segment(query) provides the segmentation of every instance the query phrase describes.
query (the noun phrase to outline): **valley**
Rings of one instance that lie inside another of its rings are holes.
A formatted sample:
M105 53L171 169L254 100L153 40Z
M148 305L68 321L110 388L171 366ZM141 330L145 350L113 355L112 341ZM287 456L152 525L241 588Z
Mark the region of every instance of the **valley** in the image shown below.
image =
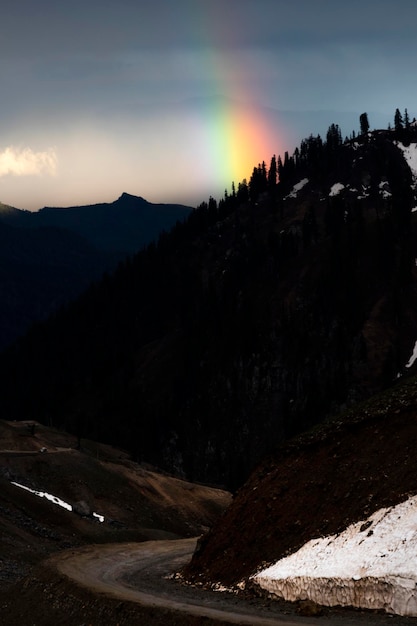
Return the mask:
M377 535L372 516L397 515L395 506L411 501L416 493L416 322L417 318L416 169L417 126L413 123L408 128L374 132L343 141L337 124L330 127L325 141L311 136L292 157L257 166L251 178L217 203L212 198L166 232L66 306L0 354L0 386L3 418L0 431L1 612L9 624L37 623L145 624L256 623L318 620L334 624L404 624L415 618L413 572L405 566L383 569L373 578L358 556L351 575L326 569L331 557L324 559L321 583L301 568L299 550L312 540L330 547L352 527ZM397 599L396 575L405 578L406 597L394 602L378 590L386 582ZM372 559L385 558L393 549L376 542ZM415 536L397 524L402 547ZM297 565L290 577L285 574L286 556ZM278 582L269 575L268 565L284 572ZM359 606L356 610L327 605Z
M326 0L195 1L26 0L2 2L0 49L0 581L0 626L417 626L417 167L416 0L341 2Z
M88 545L102 545L195 537L207 530L230 502L230 494L222 490L189 483L132 462L125 451L86 440L78 441L75 437L32 421L14 422L0 421L0 521L1 541L0 548L1 614L6 624L25 624L34 610L40 611L40 624L48 623L48 601L39 605L39 594L25 606L21 587L32 589L32 581L45 558L66 550L74 551ZM33 491L46 492L71 505L71 511L25 489L20 488L13 483L25 486ZM103 522L92 514L96 511L103 517ZM54 580L61 579L55 571Z
M5 623L18 626L23 624L72 626L86 622L96 626L142 624L148 626L246 623L255 626L305 626L322 623L331 626L403 626L413 620L379 612L325 607L305 608L303 602L287 603L234 583L244 579L245 562L251 572L258 561L279 554L279 538L291 547L313 532L311 522L322 532L357 516L365 498L374 504L400 499L408 491L406 476L413 477L412 454L402 458L401 451L414 449L406 417L412 409L414 386L411 381L403 390L369 405L363 410L289 444L281 466L267 465L234 499L225 491L185 482L132 462L124 451L87 440L81 440L34 422L0 422L0 483L1 574L0 609ZM372 465L377 458L364 448L370 441L369 428L378 433L380 443L396 437L384 427L382 406L398 416L393 426L398 442L392 460L398 462L397 479L392 469L380 486L359 468L347 465L350 439L363 449L366 471L373 475ZM346 474L338 473L328 487L332 493L333 511L323 511L322 488L312 473L313 465L327 473L327 440L337 451L337 461L353 477L357 514L350 499L346 499ZM11 481L56 495L79 511L75 513L13 485ZM324 455L319 465L308 456L319 443ZM309 528L303 529L302 509L309 507ZM187 565L194 551L196 539L203 533L191 567ZM251 536L247 522L256 518L256 535ZM265 491L262 476L272 476L270 491ZM242 510L247 492L249 496L250 517ZM256 537L268 537L264 555ZM92 516L93 509L103 515L103 523ZM272 484L275 494L281 492L279 503L271 492ZM316 480L319 490L311 489ZM286 516L289 526L282 526ZM209 562L212 573L207 577ZM370 489L375 496L369 500Z

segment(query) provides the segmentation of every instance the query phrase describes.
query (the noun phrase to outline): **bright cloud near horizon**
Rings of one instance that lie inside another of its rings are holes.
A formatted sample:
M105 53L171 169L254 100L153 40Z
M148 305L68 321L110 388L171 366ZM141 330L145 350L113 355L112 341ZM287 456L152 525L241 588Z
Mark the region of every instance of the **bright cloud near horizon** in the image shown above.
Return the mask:
M325 133L330 123L339 123L344 135L359 129L359 115L366 110L372 127L387 126L397 107L417 116L417 83L414 66L417 49L414 28L417 17L416 0L354 0L343 4L328 0L258 0L156 0L147 4L126 0L74 0L70 3L54 0L22 1L3 0L0 45L0 82L3 94L0 115L0 202L32 210L45 206L66 206L114 200L124 191L158 202L180 202L195 205L211 196L220 197L228 187L250 176L254 166L298 145L309 134Z
M0 177L9 175L18 176L36 176L44 174L51 175L55 175L57 164L57 158L53 148L43 152L35 152L29 148L17 148L13 146L9 146L0 153Z

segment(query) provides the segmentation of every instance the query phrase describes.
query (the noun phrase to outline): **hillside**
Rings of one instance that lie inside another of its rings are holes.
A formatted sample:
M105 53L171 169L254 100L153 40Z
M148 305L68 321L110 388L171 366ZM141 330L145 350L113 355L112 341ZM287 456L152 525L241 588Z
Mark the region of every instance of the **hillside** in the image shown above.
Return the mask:
M125 451L84 439L79 441L74 437L34 422L16 422L0 421L0 526L2 537L0 552L0 576L2 593L28 575L46 556L70 547L78 547L92 543L107 543L183 537L192 537L207 529L230 502L230 496L226 492L199 485L193 485L161 473L150 467L134 463ZM39 497L33 492L48 494L54 498ZM58 505L50 500L59 500L69 506Z
M362 522L361 531L369 530L370 523L365 523L371 514L385 507L391 507L416 494L417 463L414 452L416 444L417 382L414 376L386 392L283 445L277 453L263 462L237 494L227 512L201 540L191 563L184 573L188 579L206 585L235 585L266 566L294 553L311 539L339 535L353 522ZM397 540L403 543L412 537L402 536L398 527ZM409 564L411 573L415 565L412 555ZM362 542L366 539L366 532L362 532ZM368 599L372 599L372 591L368 591Z
M271 563L296 550L311 538L338 533L352 522L362 519L380 508L397 504L416 492L417 461L413 452L416 444L417 380L413 377L392 389L284 444L275 454L261 463L235 497L227 513L202 540L189 571L199 579L217 581L230 585L252 574L264 563ZM238 527L238 534L231 530Z
M49 227L34 230L26 228L16 228L2 221L3 212L0 211L0 349L4 348L26 332L33 323L43 320L76 297L94 281L98 281L106 270L113 268L117 261L116 256L99 251L78 235L61 229Z
M4 348L26 332L33 323L43 320L77 297L94 282L102 278L103 274L114 270L118 263L158 237L160 233L188 215L191 208L178 205L156 205L129 194L123 194L120 198L112 203L61 209L46 208L36 212L23 211L0 203L0 349Z
M119 254L124 256L135 253L150 242L156 239L162 231L168 231L177 221L181 221L189 215L192 208L177 204L159 204L151 203L142 198L124 192L115 202L82 206L61 208L45 207L36 212L22 211L0 211L0 220L15 226L29 228L56 228L69 230L82 237L99 250Z
M415 345L417 320L415 178L413 163L417 138L414 126L406 132L380 131L342 142L338 126L332 125L325 140L309 137L292 156L255 167L251 178L218 203L211 198L168 234L119 267L115 274L94 287L49 323L40 326L2 356L0 381L4 414L15 419L35 418L78 434L125 446L135 457L192 479L239 487L256 465L286 439L331 415L391 385L406 370ZM17 380L25 380L25 394L17 393Z

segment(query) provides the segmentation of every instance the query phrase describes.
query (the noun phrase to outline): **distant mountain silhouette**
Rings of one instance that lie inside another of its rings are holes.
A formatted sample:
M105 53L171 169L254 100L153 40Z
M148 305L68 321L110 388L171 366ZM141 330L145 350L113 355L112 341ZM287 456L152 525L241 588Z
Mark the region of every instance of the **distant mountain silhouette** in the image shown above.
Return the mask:
M63 228L70 230L83 237L99 250L121 253L135 253L152 240L157 238L161 231L168 230L179 220L185 219L193 208L177 204L154 204L147 201L143 198L124 193L113 203L102 203L91 205L63 208L56 208L46 207L36 212L11 210L0 212L0 219L14 226L30 228L48 227Z
M0 220L8 220L12 218L13 217L17 218L20 214L26 212L9 205L6 205L0 202Z
M416 342L417 310L415 175L410 166L417 149L417 131L380 131L343 141L338 125L332 125L325 138L309 136L292 155L255 167L251 178L217 203L211 199L116 270L47 323L39 325L3 356L0 374L1 405L10 417L35 417L85 436L125 446L138 458L194 479L238 487L257 463L285 439L316 424L329 415L388 386L411 369L407 364ZM25 397L17 392L14 381L25 380Z
M99 280L105 272L114 270L118 263L156 238L163 230L169 230L176 221L184 219L190 212L190 208L179 205L154 205L143 199L125 193L113 203L63 209L45 208L37 212L25 211L0 203L0 348L4 347L26 331L32 323L43 319L77 296L93 282Z

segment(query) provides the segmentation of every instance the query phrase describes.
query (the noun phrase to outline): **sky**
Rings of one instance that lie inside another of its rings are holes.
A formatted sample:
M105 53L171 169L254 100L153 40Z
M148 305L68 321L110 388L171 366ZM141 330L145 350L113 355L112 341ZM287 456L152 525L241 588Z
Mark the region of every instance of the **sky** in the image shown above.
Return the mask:
M195 206L212 195L218 199L232 184L250 178L254 166L265 160L268 166L272 156L292 151L305 136L324 133L332 122L340 125L343 136L359 130L359 114L367 111L371 127L386 127L397 107L417 116L416 36L417 4L414 0L351 0L348 4L327 0L158 0L142 4L136 0L19 0L2 0L0 31L0 202L33 211L44 206L67 206L112 201L125 192L144 197L151 202L179 202Z

